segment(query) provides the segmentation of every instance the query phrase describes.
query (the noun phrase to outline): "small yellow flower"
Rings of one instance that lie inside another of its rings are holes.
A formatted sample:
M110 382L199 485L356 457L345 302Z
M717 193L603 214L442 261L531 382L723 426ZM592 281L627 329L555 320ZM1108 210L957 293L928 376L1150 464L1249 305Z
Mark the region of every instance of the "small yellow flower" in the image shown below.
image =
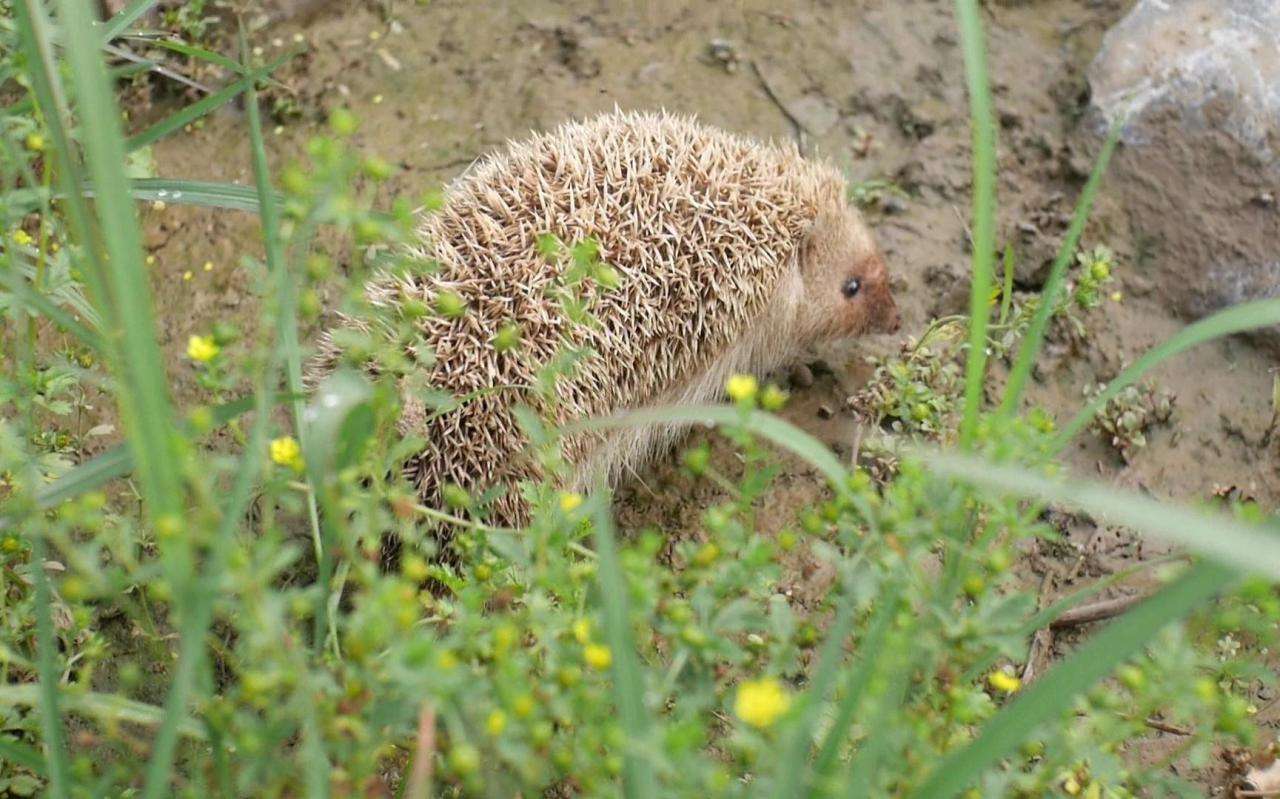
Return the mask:
M1017 692L1021 687L1021 680L1018 678L1002 670L998 670L991 673L988 677L988 684L996 690L1007 694L1011 694Z
M220 348L211 336L205 336L191 335L189 339L186 353L189 358L197 362L206 363L214 359L220 353Z
M513 704L513 711L518 718L527 718L533 714L536 709L536 703L534 699L531 695L525 694L516 698Z
M735 374L726 381L726 392L730 398L736 402L745 402L754 398L758 390L758 382L754 376L743 374Z
M382 103L384 99L383 95L379 94L375 94L372 99L373 104L377 105Z
M1119 303L1123 301L1123 294L1119 291L1111 293L1110 297L1113 302Z
M572 492L565 492L560 495L559 502L559 506L562 512L567 514L571 513L583 504L583 497L579 494Z
M762 729L772 726L790 708L791 698L779 681L772 678L763 678L759 680L745 681L739 685L734 708L736 715L749 725Z
M30 133L25 139L25 145L27 149L36 152L40 152L45 149L46 143L42 135L35 133Z
M504 731L507 724L507 719L506 715L502 710L494 709L487 718L486 723L486 729L491 736L497 737Z
M589 644L584 649L584 659L591 668L601 671L608 669L612 663L612 653L608 646L597 644Z
M34 240L25 230L17 229L14 232L12 237L15 243L21 246L30 246Z
M575 638L580 644L585 645L590 642L590 638L591 624L589 619L583 618L575 621L572 626L572 631Z
M272 461L278 465L294 469L296 471L301 471L304 467L300 445L292 436L283 436L270 441L270 456Z
M158 212L163 210L167 207L165 202L161 200L156 200L152 202L152 209Z
M203 265L203 270L206 272L211 272L214 267L213 261L206 261Z
M147 255L145 259L145 266L154 266L157 261L156 256L152 254L153 255Z

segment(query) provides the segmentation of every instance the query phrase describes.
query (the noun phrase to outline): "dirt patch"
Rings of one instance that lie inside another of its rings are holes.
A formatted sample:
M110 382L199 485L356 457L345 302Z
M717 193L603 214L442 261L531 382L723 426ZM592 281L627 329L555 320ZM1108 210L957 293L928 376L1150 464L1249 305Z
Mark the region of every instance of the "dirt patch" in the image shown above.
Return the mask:
M919 331L935 315L962 311L967 300L970 134L961 64L950 4L921 0L743 2L730 4L638 4L437 2L401 9L393 24L365 6L308 3L306 17L281 22L259 38L267 51L299 32L312 53L290 78L304 115L270 135L276 165L300 153L329 108L350 105L364 121L356 142L403 168L388 189L414 197L456 175L472 160L513 137L616 106L693 113L704 121L754 136L788 139L845 167L853 183L885 179L905 191L869 214L897 281L905 334ZM1042 0L997 4L986 12L1000 134L1000 240L1017 248L1020 284L1034 288L1056 248L1091 160L1075 131L1087 97L1082 73L1106 28L1125 10L1122 2ZM1272 505L1280 490L1274 453L1261 446L1270 424L1274 360L1240 339L1198 347L1155 373L1154 383L1177 397L1173 419L1127 464L1095 437L1085 433L1068 456L1077 474L1192 501L1229 485ZM181 352L186 336L228 317L248 328L255 314L252 280L235 259L258 248L257 229L248 216L173 208L147 212L148 247L155 254L162 336L182 398L199 396ZM1088 348L1067 358L1049 351L1030 396L1063 419L1080 406L1085 385L1103 381L1183 325L1151 277L1140 232L1131 231L1114 187L1105 190L1083 244L1105 243L1116 252L1122 296L1088 315ZM796 385L788 418L848 454L858 425L842 412L845 397L869 375L864 356L895 347L894 340L869 340L814 355L828 367L811 386ZM688 483L672 458L626 483L618 511L624 529L657 524L679 535L696 530L700 512L721 497L713 486ZM192 133L164 141L155 153L162 176L251 182L242 121L229 109ZM1029 559L1028 578L1052 594L1117 565L1106 557L1141 560L1158 551L1111 541L1090 523L1065 526L1070 546L1043 572ZM779 527L823 496L820 478L798 466L779 480L765 506L763 524ZM797 591L824 585L801 565L793 582ZM728 448L716 447L717 462L732 466Z

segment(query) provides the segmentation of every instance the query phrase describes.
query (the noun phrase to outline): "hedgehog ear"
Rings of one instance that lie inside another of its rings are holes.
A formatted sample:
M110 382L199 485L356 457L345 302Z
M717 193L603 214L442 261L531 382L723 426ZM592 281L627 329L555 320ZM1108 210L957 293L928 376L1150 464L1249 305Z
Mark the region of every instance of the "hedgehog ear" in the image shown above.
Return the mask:
M837 215L829 211L823 211L818 214L801 239L800 245L797 251L798 265L802 273L809 273L821 259L821 250L828 246L839 224Z

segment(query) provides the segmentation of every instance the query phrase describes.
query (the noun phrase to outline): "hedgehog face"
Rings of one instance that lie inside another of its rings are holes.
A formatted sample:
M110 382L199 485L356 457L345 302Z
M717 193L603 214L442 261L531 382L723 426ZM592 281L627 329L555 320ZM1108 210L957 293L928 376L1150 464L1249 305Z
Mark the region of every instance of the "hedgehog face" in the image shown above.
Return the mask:
M900 327L900 316L891 292L889 277L882 256L860 215L854 209L842 208L821 213L806 237L800 252L799 267L805 288L801 322L814 339L841 338L873 333L894 333Z

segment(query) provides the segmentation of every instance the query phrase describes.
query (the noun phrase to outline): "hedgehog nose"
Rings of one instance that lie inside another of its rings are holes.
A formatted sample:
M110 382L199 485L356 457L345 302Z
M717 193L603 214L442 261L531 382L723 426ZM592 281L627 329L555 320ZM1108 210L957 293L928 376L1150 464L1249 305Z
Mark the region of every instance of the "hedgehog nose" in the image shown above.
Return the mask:
M894 300L890 296L885 298L886 300L879 318L877 328L878 332L886 334L896 334L901 328L901 314Z

